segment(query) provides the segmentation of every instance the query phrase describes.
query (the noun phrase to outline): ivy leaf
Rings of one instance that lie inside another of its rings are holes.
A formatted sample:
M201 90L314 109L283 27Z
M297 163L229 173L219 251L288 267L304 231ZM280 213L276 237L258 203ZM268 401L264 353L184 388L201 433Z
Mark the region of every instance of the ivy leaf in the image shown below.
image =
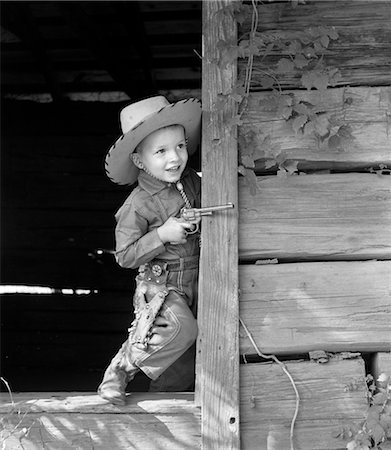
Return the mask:
M307 116L303 115L299 115L293 119L292 122L292 127L296 134L297 134L307 121L308 120Z
M279 94L275 93L272 93L272 94L259 101L259 106L265 111L272 112L277 110L279 106Z
M312 40L309 35L305 32L302 32L301 34L300 32L298 37L301 43L305 45L309 45Z
M283 59L280 59L277 65L276 72L282 74L293 71L294 69L294 63L286 58L281 58Z
M267 159L265 162L265 170L267 170L275 166L276 165L276 161L273 159Z
M329 27L327 31L328 31L328 35L330 38L330 39L334 40L338 39L339 36L337 31L336 31L335 27Z
M315 49L311 47L306 47L304 51L303 50L304 55L308 58L315 58L317 57Z
M294 63L295 67L299 68L300 69L308 65L309 64L309 60L308 60L301 54L297 54L294 59Z
M316 88L319 90L326 90L328 85L329 79L328 75L324 73L319 73L318 71L317 76L315 75L313 84L315 88Z
M266 89L267 89L271 88L274 84L274 80L272 77L268 76L263 76L265 77L261 77L260 80L261 86Z
M303 133L308 136L315 132L315 127L313 122L311 120L304 125L304 128Z
M241 157L241 161L244 167L249 168L255 168L255 164L253 158L249 155L242 155Z
M323 54L325 49L323 45L322 44L321 40L319 39L320 40L316 40L313 45L314 45L314 49L316 53L318 53Z
M295 39L291 42L290 43L287 50L289 54L295 55L299 54L302 50L302 46L300 42L300 41Z
M353 137L352 133L352 129L350 125L349 124L345 124L340 127L337 133L337 135L341 137L341 138L352 139Z
M390 429L391 431L391 416L388 416L384 414L383 413L380 417L380 424L385 430Z
M293 175L298 172L298 161L290 160L286 160L288 161L284 161L284 163L280 166L285 169L285 170L289 175Z
M236 9L235 9L233 14L235 19L240 25L243 24L250 13L250 10L252 10L252 7L248 5L242 4ZM235 3L237 2L232 2Z
M317 38L321 33L319 29L319 27L310 27L307 29L307 33L313 38Z
M293 103L293 96L290 94L280 94L279 104L286 106L284 105L291 106Z
M252 130L246 133L240 130L238 138L238 143L240 159L241 164L246 168L254 168L255 164L254 159L255 161L254 155L258 140L257 134Z
M246 58L249 54L250 53L249 49L250 45L249 44L249 40L241 40L238 47L238 57L241 58Z
M317 115L313 122L314 122L314 126L316 134L321 137L326 137L329 133L329 122L327 116L323 114L324 115Z
M329 80L329 84L333 86L334 86L340 81L342 77L341 72L337 69L334 68L334 69L329 70L328 74Z
M250 193L251 195L255 195L256 194L258 189L257 186L257 179L255 174L253 170L245 168L246 167L240 166L238 168L239 173L243 175L245 177L246 183L249 188Z
M299 114L303 115L307 115L307 117L310 113L310 111L306 103L302 102L300 102L293 106L295 111Z
M387 399L387 394L384 392L379 392L373 396L373 403L376 405L382 405Z
M269 43L266 47L266 48L263 53L262 59L264 59L266 56L270 54L273 49L275 45L275 43L273 42L271 43Z
M280 95L278 106L277 114L283 117L287 120L292 115L293 109L291 105L292 105L293 101L292 97L288 94L286 95L282 94L284 95Z
M341 139L338 135L333 135L329 138L328 143L328 145L330 149L335 151L340 149L341 147L342 140Z
M329 44L329 38L327 34L325 34L320 37L320 41L323 46L323 47L327 48Z
M375 441L375 445L376 445L382 442L384 437L385 437L385 431L381 425L377 423L372 429L371 427L371 435L374 441Z
M294 109L290 106L285 106L282 110L281 114L284 119L287 120L291 117L293 110Z
M313 72L315 71L310 71L306 72L302 75L301 80L302 85L308 90L311 90L312 87L314 87L314 85L316 78L316 74Z

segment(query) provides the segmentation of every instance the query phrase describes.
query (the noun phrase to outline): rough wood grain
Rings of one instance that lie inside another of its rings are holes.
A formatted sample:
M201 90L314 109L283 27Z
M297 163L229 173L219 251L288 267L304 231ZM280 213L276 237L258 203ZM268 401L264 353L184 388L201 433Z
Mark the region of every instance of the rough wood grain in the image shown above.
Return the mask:
M327 140L322 141L313 134L295 133L290 123L273 111L268 111L270 104L266 101L270 93L252 93L249 98L248 108L242 117L243 123L240 128L240 133L244 134L255 133L256 139L253 145L258 145L256 153L256 171L263 171L267 165L276 168L276 161L297 162L298 169L304 171L321 169L348 170L378 167L381 163L391 167L391 87L347 87L331 89L324 91L309 91L297 90L288 92L294 94L297 101L305 101L319 106L323 114L330 122L349 127L351 136L342 140L337 149L330 146Z
M360 359L352 360L332 361L326 364L320 364L313 362L287 362L286 367L296 384L300 397L299 411L294 432L294 448L298 450L328 450L345 448L347 441L334 437L343 425L358 423L364 418L367 407L364 361ZM290 427L295 409L296 397L290 381L278 364L249 364L241 366L241 450L279 450L291 448L289 440ZM355 386L354 390L348 390L351 383Z
M248 260L276 258L281 259L323 260L386 259L391 259L391 177L384 175L348 173L350 174L257 177L257 194L252 196L242 178L239 184L239 249L241 258Z
M258 31L276 34L282 33L293 38L300 32L311 27L326 26L334 26L339 35L338 40L332 40L324 56L325 66L340 68L342 78L339 84L391 85L391 24L389 19L391 12L391 4L387 1L344 1L312 1L294 8L287 2L264 3L258 6L258 12L259 22ZM287 55L273 51L271 55L262 60L262 54L254 59L253 89L260 87L259 78L264 75L264 70L274 66L280 58ZM282 87L300 87L300 77L302 72L297 71L293 73L287 73L278 78ZM249 31L251 23L250 7L249 13L240 30L241 34ZM239 63L240 70L244 70L245 60L241 59Z
M214 215L203 220L199 291L199 334L198 347L201 353L198 360L197 403L200 397L202 413L202 445L204 449L239 449L239 361L238 314L239 310L238 289L238 250L237 209ZM219 93L230 93L236 82L236 63L223 68L211 62L220 57L217 45L220 39L229 41L236 38L236 23L232 17L221 13L221 10L231 4L230 0L203 2L203 37L204 41L202 106L203 110L202 151L202 204L223 204L230 202L237 206L237 152L236 127L229 124L236 114L234 99L228 98L224 107L220 109L215 107Z
M336 262L240 266L240 315L263 353L290 354L298 354L316 350L323 350L335 352L348 351L387 351L391 346L391 261L378 261L356 262ZM241 353L257 353L242 329L241 334Z
M108 404L97 396L86 393L27 393L29 394L13 394L14 405L10 402L8 394L1 394L0 413L5 425L0 435L4 440L5 449L81 449L105 449L109 448L122 449L153 450L158 448L164 450L193 450L200 448L200 410L194 406L193 394L132 394L126 406L120 407ZM9 432L15 425L19 425L14 433L7 439ZM23 435L23 429L32 427L27 435Z
M108 414L112 414L121 412L131 414L141 413L152 414L175 414L186 413L197 414L199 410L194 404L194 393L174 393L154 392L136 393L128 394L126 405L122 406L112 405L99 397L97 394L88 392L20 392L12 395L15 406L20 412L36 413L43 412L53 413ZM12 402L9 393L0 393L0 414L6 414L12 407Z

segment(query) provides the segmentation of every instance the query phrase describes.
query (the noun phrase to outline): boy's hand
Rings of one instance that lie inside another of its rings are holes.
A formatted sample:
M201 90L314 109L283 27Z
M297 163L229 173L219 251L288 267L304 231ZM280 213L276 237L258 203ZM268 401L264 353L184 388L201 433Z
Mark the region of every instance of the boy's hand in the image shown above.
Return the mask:
M187 231L192 229L192 224L181 219L174 217L170 217L166 222L157 229L158 234L162 242L165 243L169 242L172 244L182 244L186 243Z

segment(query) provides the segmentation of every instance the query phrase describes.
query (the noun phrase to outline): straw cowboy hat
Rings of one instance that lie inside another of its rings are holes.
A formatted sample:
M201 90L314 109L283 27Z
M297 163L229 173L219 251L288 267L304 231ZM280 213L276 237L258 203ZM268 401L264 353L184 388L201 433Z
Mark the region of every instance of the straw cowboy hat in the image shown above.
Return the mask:
M151 133L159 129L167 126L179 124L183 126L185 130L185 134L188 141L187 147L189 155L193 153L197 150L200 138L201 114L201 105L198 99L191 98L173 103L169 103L167 99L163 96L155 96L126 106L120 113L120 122L123 135L113 144L106 156L105 163L105 169L108 177L114 182L122 185L133 184L137 179L139 170L134 164L131 157L137 146L143 139Z

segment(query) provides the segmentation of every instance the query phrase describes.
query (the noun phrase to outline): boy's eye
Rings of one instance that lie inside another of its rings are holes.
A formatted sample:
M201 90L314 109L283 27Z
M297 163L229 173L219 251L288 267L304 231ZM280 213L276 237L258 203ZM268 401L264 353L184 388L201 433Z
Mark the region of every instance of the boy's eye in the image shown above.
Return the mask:
M159 149L154 153L159 154L163 154L165 151L166 150L162 148L160 149Z
M179 143L177 147L180 149L182 149L186 147L185 143L180 143L180 145Z

